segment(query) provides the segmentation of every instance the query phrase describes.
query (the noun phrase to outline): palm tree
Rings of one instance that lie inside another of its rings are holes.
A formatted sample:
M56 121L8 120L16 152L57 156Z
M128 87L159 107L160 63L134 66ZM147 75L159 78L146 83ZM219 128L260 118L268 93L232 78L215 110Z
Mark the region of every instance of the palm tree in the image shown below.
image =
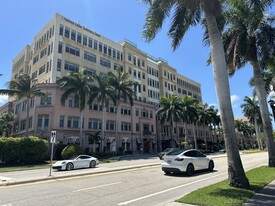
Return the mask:
M102 107L102 123L101 130L102 128L101 135L103 140L105 135L105 130L106 124L105 122L106 108L109 104L109 101L112 100L114 104L116 104L116 100L115 95L113 88L109 83L109 81L108 76L107 76L103 74L98 75L94 74L93 77L96 82L96 84L92 85L90 89L88 104L90 104L96 100L97 100L101 103Z
M85 74L86 69L82 68L79 72L74 73L74 72L67 73L69 74L57 80L57 82L60 86L60 88L65 90L65 91L62 95L61 100L61 104L65 106L65 102L70 96L74 96L75 101L78 102L80 114L80 146L83 146L83 112L86 106L87 100L86 100L88 96L90 93L91 89L90 89L92 77L88 75Z
M150 6L147 12L143 34L146 40L150 41L154 38L156 34L161 28L165 19L170 15L170 11L173 11L172 22L168 35L172 38L172 46L175 50L179 45L184 35L190 27L200 24L203 13L205 18L211 47L211 54L216 91L221 113L221 118L224 132L228 161L228 177L230 185L238 187L249 187L249 182L245 175L242 163L238 151L236 134L234 128L234 120L230 96L229 83L226 67L225 55L221 36L221 32L218 26L219 20L222 19L222 6L220 1L216 0L175 0L171 1L161 0L142 0L146 3L150 3Z
M198 109L198 121L202 124L204 133L204 138L206 149L207 151L208 147L207 144L207 140L206 136L205 125L208 125L212 123L213 119L212 119L214 112L214 107L212 106L210 107L209 108L207 103L203 104L199 104Z
M268 16L264 13L267 6L271 5L272 1L264 0L266 1L234 1L234 5L229 9L225 16L227 17L228 27L223 36L227 59L229 66L229 70L231 74L234 74L235 70L241 68L248 62L252 65L256 94L259 102L261 117L262 117L264 134L269 156L269 166L275 167L275 143L273 142L272 129L271 123L268 110L265 87L261 72L261 67L260 62L264 64L274 57L275 42L274 41L275 29L272 25L273 17Z
M188 123L188 124L192 124L193 136L194 146L196 150L198 148L197 143L195 128L195 124L197 123L198 119L198 110L197 112L199 101L190 96L185 96L183 97L181 107L183 115L183 120L185 123L185 125ZM185 134L185 141L187 144L187 134ZM187 132L186 125L185 127L185 133L187 133Z
M174 122L179 122L183 117L181 105L181 99L175 95L174 95L169 98L163 97L160 98L160 107L157 111L156 114L160 116L160 119L161 123L168 122L170 123L170 138L172 141L172 147L175 147L175 142L179 143L178 136L176 141L173 135L174 126Z
M14 121L15 117L16 116L12 113L6 112L0 115L0 136L2 136L4 132L5 133L5 137L8 137L9 135L10 129L11 131L12 126L10 122Z
M93 152L96 153L95 145L100 143L100 142L102 139L99 134L101 133L99 131L93 134L91 133L87 133L88 139L90 145L93 145Z
M22 73L17 79L11 80L8 84L8 89L0 89L0 94L8 95L12 96L16 96L16 99L19 100L24 99L22 98L27 98L26 109L27 107L27 119L26 119L27 125L28 123L29 121L29 109L30 109L29 105L31 98L38 96L44 96L45 94L44 92L40 92L42 91L38 88L37 87L37 81L36 79L32 79L30 75L28 74ZM26 127L26 133L28 133L28 131L29 125L28 125Z
M136 89L137 83L133 81L129 80L129 73L128 73L124 71L123 72L119 69L117 69L116 72L116 74L112 72L110 72L108 73L109 77L109 83L113 88L115 92L114 93L116 97L117 108L116 125L116 139L118 139L118 127L119 129L118 120L118 112L120 111L120 107L121 101L122 100L125 102L129 101L131 108L131 116L132 114L132 107L134 103L134 98L136 95ZM131 131L133 131L133 127L131 127ZM133 138L132 141L133 143Z
M258 146L260 150L263 150L263 146L261 136L260 125L262 124L260 110L258 105L258 101L255 100L255 97L252 99L246 96L245 95L244 101L245 103L241 105L241 107L243 110L244 115L249 118L250 122L254 125L256 133L257 138Z

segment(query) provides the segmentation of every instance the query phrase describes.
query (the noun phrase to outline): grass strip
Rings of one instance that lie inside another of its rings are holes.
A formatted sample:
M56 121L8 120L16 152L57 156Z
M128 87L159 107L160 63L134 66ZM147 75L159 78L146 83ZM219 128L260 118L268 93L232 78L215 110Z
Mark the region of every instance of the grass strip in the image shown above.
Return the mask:
M253 149L251 150L245 150L241 152L244 154L256 153L261 152L265 152L266 150Z
M192 204L202 206L241 206L246 202L257 192L258 192L265 186L275 179L275 168L271 168L267 166L263 166L246 172L246 175L249 180L251 186L250 189L242 189L229 186L227 180L202 188L190 193L175 202Z

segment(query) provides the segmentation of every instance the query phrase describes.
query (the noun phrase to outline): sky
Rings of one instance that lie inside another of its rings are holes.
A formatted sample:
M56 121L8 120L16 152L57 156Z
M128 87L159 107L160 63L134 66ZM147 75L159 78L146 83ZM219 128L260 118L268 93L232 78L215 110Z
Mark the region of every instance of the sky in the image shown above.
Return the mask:
M171 39L168 38L167 34L170 23L169 19L166 20L162 28L153 41L149 43L142 38L142 31L145 20L147 6L140 1L136 0L38 0L28 0L22 1L16 0L2 1L2 8L0 14L0 25L1 29L0 36L0 75L0 88L6 88L7 84L11 77L12 61L20 51L24 48L26 44L32 44L33 38L52 17L57 13L90 29L116 42L125 38L135 43L139 49L155 57L160 57L164 59L181 74L201 84L203 102L218 108L218 106L214 84L212 67L206 64L209 54L209 48L204 46L202 41L203 35L203 29L199 26L192 28L187 32L180 45L174 52L171 47ZM235 118L243 116L240 106L243 102L244 96L252 96L252 88L249 87L248 82L252 75L252 67L249 65L236 72L234 76L230 78L231 101ZM7 102L7 96L0 96L0 106Z

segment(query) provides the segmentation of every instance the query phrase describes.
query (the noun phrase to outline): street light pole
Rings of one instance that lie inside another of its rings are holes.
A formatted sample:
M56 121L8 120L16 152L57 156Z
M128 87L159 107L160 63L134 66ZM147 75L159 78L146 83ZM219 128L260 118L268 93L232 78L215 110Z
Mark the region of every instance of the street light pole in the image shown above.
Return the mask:
M274 120L275 122L275 101L270 99L268 102L272 110Z

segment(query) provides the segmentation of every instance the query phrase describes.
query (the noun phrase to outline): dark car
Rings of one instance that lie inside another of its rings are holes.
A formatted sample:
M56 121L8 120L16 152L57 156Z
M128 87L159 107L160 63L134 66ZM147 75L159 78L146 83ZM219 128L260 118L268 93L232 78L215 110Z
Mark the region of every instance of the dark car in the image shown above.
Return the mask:
M170 152L175 151L181 149L179 148L167 148L162 152L158 153L159 158L162 159L163 159L163 156Z

